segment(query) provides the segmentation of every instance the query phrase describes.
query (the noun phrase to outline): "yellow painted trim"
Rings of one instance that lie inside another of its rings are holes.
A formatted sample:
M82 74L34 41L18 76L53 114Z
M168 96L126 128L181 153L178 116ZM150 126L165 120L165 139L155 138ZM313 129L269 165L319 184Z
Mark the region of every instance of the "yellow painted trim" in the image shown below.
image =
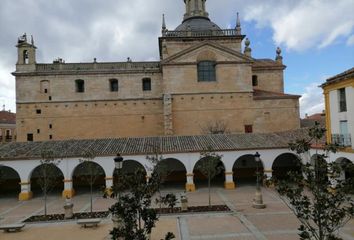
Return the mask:
M189 177L193 177L194 175L194 173L187 173L186 176Z
M105 177L105 180L113 180L113 177Z
M72 179L64 179L63 182L65 183L72 182Z
M266 169L262 172L267 173L272 173L274 171L271 169Z
M233 175L233 172L225 172L225 175Z
M331 128L331 124L330 107L330 102L329 93L325 93L325 100L326 122L326 139L327 143L331 143L331 133L332 135Z
M65 198L72 198L75 194L75 190L73 189L64 189L62 193L62 197Z
M31 192L21 192L19 195L19 201L27 201L31 199L32 199L33 195L34 194L30 191Z
M186 182L185 188L187 192L194 192L196 190L194 182L193 184L187 183Z
M354 153L354 149L353 149L350 147L345 147L347 148L342 148L338 150L339 152Z
M351 79L342 80L338 82L330 83L327 85L323 87L324 91L325 94L330 92L331 91L336 90L341 88L350 87L354 87L354 78L349 78Z
M30 185L32 183L30 182L21 182L18 184L23 185Z
M224 188L228 190L236 189L235 188L235 183L233 182L224 182Z

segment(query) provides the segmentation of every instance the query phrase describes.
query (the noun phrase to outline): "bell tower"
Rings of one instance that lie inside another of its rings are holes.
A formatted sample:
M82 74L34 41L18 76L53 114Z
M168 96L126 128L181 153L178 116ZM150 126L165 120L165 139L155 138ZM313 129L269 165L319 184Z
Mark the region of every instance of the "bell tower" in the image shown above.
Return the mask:
M18 57L16 66L17 70L35 70L36 58L36 47L35 47L33 38L31 35L31 39L30 44L27 40L27 35L25 34L18 38L18 42L16 46L18 50Z
M206 8L205 3L206 5L206 0L184 0L186 9L186 13L184 15L184 21L190 18L197 17L207 18L207 20L209 15L206 11Z

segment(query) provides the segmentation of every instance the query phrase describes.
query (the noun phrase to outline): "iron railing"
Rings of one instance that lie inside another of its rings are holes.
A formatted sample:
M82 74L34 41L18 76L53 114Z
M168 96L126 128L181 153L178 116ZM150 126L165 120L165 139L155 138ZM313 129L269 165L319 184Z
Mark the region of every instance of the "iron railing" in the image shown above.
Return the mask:
M104 62L102 63L64 63L42 64L36 64L36 71L71 71L104 70L139 70L160 69L160 62L120 62L112 63Z
M337 144L342 147L347 147L352 145L351 142L351 135L349 134L332 134L332 143Z
M167 31L163 33L163 37L197 37L216 36L238 36L236 29L224 29L220 30L214 30L194 31Z

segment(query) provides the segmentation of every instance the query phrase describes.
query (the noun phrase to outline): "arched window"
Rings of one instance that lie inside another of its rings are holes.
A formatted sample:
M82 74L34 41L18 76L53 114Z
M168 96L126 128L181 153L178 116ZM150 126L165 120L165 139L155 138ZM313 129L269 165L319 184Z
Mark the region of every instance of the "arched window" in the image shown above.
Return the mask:
M198 64L197 69L198 67L198 81L201 82L208 81L216 81L216 70L215 65L216 67L216 62L212 61L200 61Z
M24 64L28 64L29 62L29 57L28 52L29 51L25 50L23 52L23 62Z
M49 81L47 80L42 80L40 83L40 92L43 93L49 93Z
M118 82L118 80L116 79L110 79L109 81L110 87L110 91L113 92L118 92L119 87Z
M79 80L75 80L76 93L77 92L85 92L85 84L84 80L78 79Z

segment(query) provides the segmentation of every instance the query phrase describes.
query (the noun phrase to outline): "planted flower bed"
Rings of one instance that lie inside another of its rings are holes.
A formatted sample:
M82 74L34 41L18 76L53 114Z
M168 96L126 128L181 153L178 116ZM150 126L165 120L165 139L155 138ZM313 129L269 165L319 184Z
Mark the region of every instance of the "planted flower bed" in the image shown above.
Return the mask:
M92 218L107 218L110 213L108 212L110 211L102 211L100 212L92 212L74 213L72 218L70 219L66 219L64 218L64 214L54 214L40 215L32 216L26 219L24 222L28 223L41 222L52 222L68 220L72 220ZM226 212L231 210L225 205L214 205L209 208L209 206L194 206L188 207L188 211L181 211L181 207L176 207L172 209L170 208L156 208L157 213L160 214L170 214L191 213L214 212Z
M68 219L66 219L64 218L64 214L54 214L40 215L32 216L26 219L24 222L30 223L31 222L41 222L60 221L74 219L78 219L97 218L104 218L108 217L109 213L108 211L103 211L99 212L90 212L74 213L72 218Z

